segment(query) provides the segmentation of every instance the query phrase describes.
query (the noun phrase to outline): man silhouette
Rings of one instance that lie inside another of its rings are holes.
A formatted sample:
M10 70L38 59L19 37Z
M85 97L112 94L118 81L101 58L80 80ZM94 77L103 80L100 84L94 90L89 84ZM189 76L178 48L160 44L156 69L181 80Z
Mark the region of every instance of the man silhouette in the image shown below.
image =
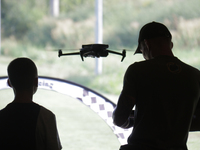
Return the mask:
M13 102L9 103L4 109L0 110L0 149L5 150L12 150L16 149L23 150L58 150L62 149L57 131L55 115L50 111L43 107L33 102L33 94L37 91L38 83L38 75L36 66L33 61L27 58L21 58L14 59L9 65L7 69L8 73L8 82L9 86L13 88L14 94L14 98Z
M128 139L128 145L121 146L120 150L187 150L187 144L186 146L189 131L193 131L200 130L200 75L200 71L195 68L184 63L174 56L172 52L173 44L171 40L172 38L171 34L165 25L157 22L152 22L145 25L141 28L138 40L138 46L135 53L142 53L146 61L136 62L129 66L125 74L123 88L116 107L113 113L114 124L123 128L128 128L133 126L133 130ZM135 111L132 110L135 105Z

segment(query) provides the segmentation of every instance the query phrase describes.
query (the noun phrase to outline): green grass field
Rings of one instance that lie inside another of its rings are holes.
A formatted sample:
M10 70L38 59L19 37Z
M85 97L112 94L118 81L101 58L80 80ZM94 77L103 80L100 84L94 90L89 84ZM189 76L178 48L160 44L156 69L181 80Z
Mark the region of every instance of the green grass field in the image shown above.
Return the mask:
M42 105L52 111L56 116L58 129L63 148L63 150L68 150L66 149L75 150L81 149L88 150L119 150L120 144L117 138L112 131L108 125L94 112L88 107L83 104L79 101L75 99L65 95L52 91L44 90L40 88L34 96L34 101L37 103ZM0 90L0 110L13 100L13 94L11 89ZM189 139L188 144L189 150L199 150L200 148L199 139L200 141L200 133L191 133ZM112 98L115 99L115 97Z

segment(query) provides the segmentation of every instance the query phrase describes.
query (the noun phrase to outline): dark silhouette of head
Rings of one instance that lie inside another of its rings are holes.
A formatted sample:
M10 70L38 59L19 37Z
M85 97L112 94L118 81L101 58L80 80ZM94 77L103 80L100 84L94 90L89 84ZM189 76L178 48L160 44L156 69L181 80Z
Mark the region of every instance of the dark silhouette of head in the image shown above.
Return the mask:
M7 69L9 81L10 86L11 86L17 91L21 91L33 89L34 86L38 86L36 85L35 85L37 81L36 81L38 78L37 68L34 62L28 58L20 57L22 58L17 58L15 59L9 64Z
M142 27L139 33L138 44L138 46L134 54L141 53L142 53L144 58L147 60L152 59L158 56L163 55L173 56L172 49L173 47L172 36L170 32L166 26L165 25L158 22L152 22L148 23Z
M165 37L170 39L171 41L172 37L172 36L170 32L166 26L165 25L158 22L153 21L153 22L148 23L144 25L141 29L139 33L138 44L138 46L135 52L135 54L138 53L142 53L140 49L140 43L146 39L152 39L160 37Z

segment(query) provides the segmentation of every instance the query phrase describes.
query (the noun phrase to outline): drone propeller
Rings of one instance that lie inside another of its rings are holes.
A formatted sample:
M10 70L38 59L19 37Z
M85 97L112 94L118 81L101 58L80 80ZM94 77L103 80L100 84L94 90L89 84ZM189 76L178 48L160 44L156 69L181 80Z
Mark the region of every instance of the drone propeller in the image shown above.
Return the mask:
M60 50L65 51L72 52L76 50L80 50L80 48L73 48L75 49L71 48L46 48L45 50L49 52L51 51L55 51L58 52Z

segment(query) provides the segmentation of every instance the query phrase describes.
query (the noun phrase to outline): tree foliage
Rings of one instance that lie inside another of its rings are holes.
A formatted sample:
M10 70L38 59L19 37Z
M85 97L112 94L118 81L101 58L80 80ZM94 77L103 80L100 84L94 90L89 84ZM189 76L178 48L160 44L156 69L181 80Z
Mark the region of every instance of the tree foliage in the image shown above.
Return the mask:
M88 4L86 5L93 4L94 2L94 0L60 0L60 12L63 13L68 13L75 10L75 9L78 7L76 6L81 7L86 4Z
M37 47L46 47L50 46L55 47L76 47L81 44L94 42L95 20L95 0L59 0L60 4L60 17L55 18L50 15L50 0L1 0L2 12L2 39L14 38L16 40L21 44L28 43ZM188 1L184 0L173 0L175 1L167 0L141 0L137 1L127 0L108 0L110 1L103 0L103 37L104 42L110 45L111 47L116 48L122 47L133 48L137 43L138 29L144 24L151 21L157 21L162 22L168 26L175 34L176 38L180 44L188 46L192 43L194 43L196 47L200 45L198 40L200 35L198 26L199 22L195 21L196 25L191 27L188 33L182 31L184 23L186 29L189 25L188 21L200 19L200 0L192 0ZM190 34L190 38L188 39L188 34Z
M23 38L29 30L33 28L36 25L37 21L44 17L47 13L47 6L45 2L44 1L36 0L29 0L31 1L23 0L19 0L15 1L11 0L3 0L1 1L1 5L2 25L2 36L4 37L8 37L13 36L18 39Z

